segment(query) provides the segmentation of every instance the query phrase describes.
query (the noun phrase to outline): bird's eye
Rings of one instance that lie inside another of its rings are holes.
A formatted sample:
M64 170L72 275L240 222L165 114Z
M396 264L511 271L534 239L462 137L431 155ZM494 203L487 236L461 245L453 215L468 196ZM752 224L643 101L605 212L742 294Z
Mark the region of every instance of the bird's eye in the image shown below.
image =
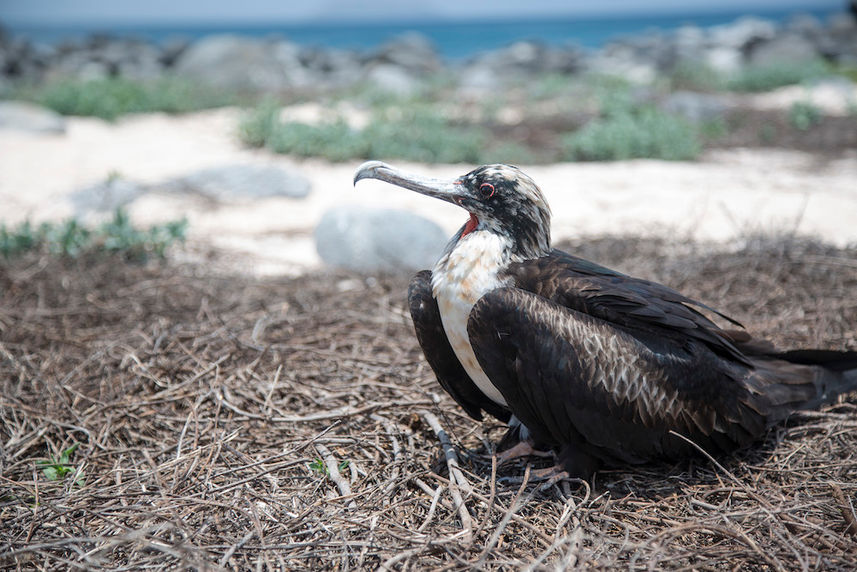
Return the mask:
M495 188L492 184L488 183L482 183L479 188L481 194L483 198L487 199L492 197L495 192Z

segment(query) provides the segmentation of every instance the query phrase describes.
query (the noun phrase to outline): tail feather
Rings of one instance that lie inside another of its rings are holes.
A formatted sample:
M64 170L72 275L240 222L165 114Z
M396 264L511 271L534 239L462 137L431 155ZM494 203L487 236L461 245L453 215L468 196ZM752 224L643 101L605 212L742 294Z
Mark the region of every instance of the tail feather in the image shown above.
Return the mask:
M847 372L850 370L857 370L857 351L844 351L828 350L806 349L800 349L778 353L775 357L791 363L807 365L817 365L829 370L841 372Z
M808 400L800 405L799 409L814 409L826 404L832 403L842 394L857 390L857 351L845 351L806 349L801 349L780 353L777 358L799 367L803 366L812 368L815 374L813 382L817 391L815 398Z
M810 410L835 402L840 395L857 390L857 351L794 350L765 356L758 356L753 359L755 370L748 384L755 396L751 398L752 406L764 414L769 425L784 419L796 410Z

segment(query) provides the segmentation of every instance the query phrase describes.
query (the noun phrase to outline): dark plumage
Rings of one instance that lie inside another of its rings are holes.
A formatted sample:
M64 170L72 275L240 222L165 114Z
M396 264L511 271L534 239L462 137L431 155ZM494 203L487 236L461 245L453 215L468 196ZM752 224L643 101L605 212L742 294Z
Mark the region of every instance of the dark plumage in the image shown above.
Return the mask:
M600 465L635 464L658 458L677 458L693 452L693 447L673 431L711 452L732 450L750 443L796 410L818 407L857 387L857 352L806 350L779 352L739 331L722 329L700 311L705 309L740 327L739 323L663 285L630 277L550 247L550 210L536 184L517 168L505 165L485 165L452 182L405 175L379 161L361 165L354 179L376 178L457 204L470 212L470 219L454 237L433 270L419 272L411 282L408 298L417 338L442 387L476 420L485 411L520 428L522 438L553 449L562 467L572 476L589 477Z

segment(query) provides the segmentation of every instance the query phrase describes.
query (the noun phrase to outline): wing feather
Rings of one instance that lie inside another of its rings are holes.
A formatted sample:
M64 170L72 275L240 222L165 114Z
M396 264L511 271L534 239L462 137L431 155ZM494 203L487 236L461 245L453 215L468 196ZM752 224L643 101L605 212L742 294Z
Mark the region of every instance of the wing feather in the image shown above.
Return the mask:
M636 463L655 457L675 457L688 453L688 444L668 433L674 429L706 447L727 442L733 447L745 442L745 436L765 428L764 421L744 404L746 389L740 383L725 388L719 381L724 374L737 374L706 348L701 341L671 342L670 351L656 352L627 331L600 318L577 311L518 288L502 288L484 295L472 310L468 325L470 340L481 367L505 397L510 408L539 442L581 448L600 459ZM721 418L718 412L732 410L736 414Z

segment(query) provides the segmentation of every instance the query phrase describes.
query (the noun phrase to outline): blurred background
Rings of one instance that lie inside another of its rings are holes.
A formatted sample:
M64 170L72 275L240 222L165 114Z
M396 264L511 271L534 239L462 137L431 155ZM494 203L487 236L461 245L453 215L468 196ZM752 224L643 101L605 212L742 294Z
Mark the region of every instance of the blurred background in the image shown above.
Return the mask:
M856 239L857 199L847 193L857 146L857 6L846 0L685 2L608 0L587 6L550 0L483 2L432 0L415 7L390 1L286 3L270 0L121 3L95 0L71 0L59 3L5 0L0 5L0 209L7 251L16 249L13 229L26 222L74 220L83 227L112 220L118 210L144 225L186 220L175 232L260 262L256 272L297 272L323 263L366 268L368 255L349 246L391 243L389 234L369 235L383 227L396 236L414 227L430 237L422 251L386 254L379 267L425 266L461 221L454 209L367 183L359 197L350 192L350 172L365 159L418 163L412 167L454 177L482 163L507 162L527 167L541 182L554 206L556 236L572 237L616 231L644 233L667 229L694 239L723 241L750 230L792 229L843 244ZM804 166L824 161L823 176Z

